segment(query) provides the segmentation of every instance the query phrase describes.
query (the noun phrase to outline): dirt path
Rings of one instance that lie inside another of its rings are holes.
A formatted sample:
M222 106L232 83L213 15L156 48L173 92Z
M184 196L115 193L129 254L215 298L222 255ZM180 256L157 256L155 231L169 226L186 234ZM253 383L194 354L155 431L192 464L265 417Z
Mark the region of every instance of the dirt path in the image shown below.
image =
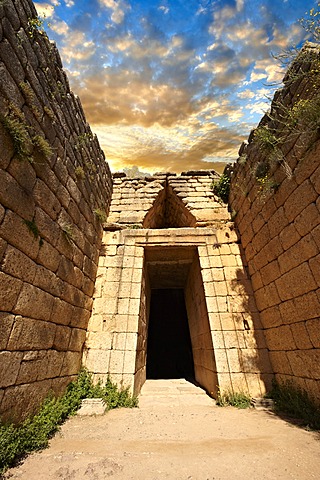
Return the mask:
M307 480L320 478L320 442L318 434L305 431L294 426L268 412L252 410L238 410L232 407L220 408L202 394L192 394L186 385L181 384L178 395L168 386L163 388L155 398L151 392L141 397L141 408L130 410L125 409L113 410L103 416L89 417L75 417L68 421L50 443L50 447L42 452L31 455L22 465L8 472L5 478L28 480L102 480L110 478L121 480L177 480L286 479Z

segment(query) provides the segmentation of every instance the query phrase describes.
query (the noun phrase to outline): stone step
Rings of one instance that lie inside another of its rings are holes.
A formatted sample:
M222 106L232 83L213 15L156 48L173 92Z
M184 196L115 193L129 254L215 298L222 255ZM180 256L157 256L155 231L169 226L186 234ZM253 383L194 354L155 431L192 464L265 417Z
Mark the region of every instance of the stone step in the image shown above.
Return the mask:
M139 407L158 405L178 406L187 405L215 405L215 400L209 397L203 389L184 379L179 379L169 380L147 380L142 388L139 398Z

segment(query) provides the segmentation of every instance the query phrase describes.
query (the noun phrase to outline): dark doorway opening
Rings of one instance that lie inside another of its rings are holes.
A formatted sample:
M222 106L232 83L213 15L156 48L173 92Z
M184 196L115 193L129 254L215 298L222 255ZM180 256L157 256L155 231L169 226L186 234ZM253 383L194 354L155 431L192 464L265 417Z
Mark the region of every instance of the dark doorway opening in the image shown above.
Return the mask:
M154 289L151 294L150 312L148 332L147 355L147 379L168 379L185 378L189 380L194 380L194 366L188 320L183 289Z

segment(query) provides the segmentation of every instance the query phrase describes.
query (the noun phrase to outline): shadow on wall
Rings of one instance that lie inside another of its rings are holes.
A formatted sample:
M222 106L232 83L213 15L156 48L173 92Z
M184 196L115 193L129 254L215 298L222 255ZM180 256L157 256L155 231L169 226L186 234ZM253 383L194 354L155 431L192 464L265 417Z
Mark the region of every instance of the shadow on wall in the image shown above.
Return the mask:
M230 289L229 293L230 303L229 308L233 315L234 322L239 346L239 359L241 370L247 374L260 374L261 381L267 392L272 388L273 373L269 357L266 341L262 324L260 320L260 315L256 305L250 277L247 271L246 260L242 251L240 252L243 268L236 268L236 277L229 282Z

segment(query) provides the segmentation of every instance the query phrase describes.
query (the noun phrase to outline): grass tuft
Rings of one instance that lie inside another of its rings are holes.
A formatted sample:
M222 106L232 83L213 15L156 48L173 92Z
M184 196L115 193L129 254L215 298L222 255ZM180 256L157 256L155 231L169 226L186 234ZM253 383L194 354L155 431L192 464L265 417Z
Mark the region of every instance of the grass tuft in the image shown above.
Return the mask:
M232 392L228 390L229 391L222 392L219 390L216 404L223 407L228 406L233 406L237 408L242 409L250 408L251 406L251 397L246 394L247 393L241 392Z
M53 150L46 139L40 135L36 135L32 138L32 142L37 152L38 153L44 158L48 160L52 156L53 152Z

